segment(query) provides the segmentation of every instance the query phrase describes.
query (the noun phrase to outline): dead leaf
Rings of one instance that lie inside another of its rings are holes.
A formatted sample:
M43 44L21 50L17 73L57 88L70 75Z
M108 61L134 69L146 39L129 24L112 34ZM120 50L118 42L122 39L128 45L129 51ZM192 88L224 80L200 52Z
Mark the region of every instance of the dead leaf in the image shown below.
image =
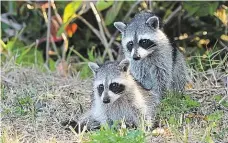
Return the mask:
M188 83L185 85L185 89L192 89L193 88L193 84L192 83Z
M205 120L206 122L207 118L207 117L203 115L191 113L189 114L187 114L186 117L189 118L197 118L203 120Z
M167 128L157 128L152 131L152 135L157 136L161 135L164 136L168 137L169 135L169 137L173 135L172 134L171 131Z
M228 24L228 16L226 12L227 8L227 7L223 5L218 9L217 10L214 14L214 15L220 19L225 26L227 26Z
M179 47L179 50L184 53L186 52L185 48L183 47Z
M205 59L207 58L207 55L205 54L203 54L202 58Z
M65 61L60 61L57 65L57 70L60 75L66 77L68 74L68 63Z
M222 34L220 38L225 41L228 41L228 35L223 34L223 36Z
M60 24L59 24L56 16L52 16L51 19L51 35L54 37L58 36L57 35L57 33L60 27Z
M71 36L76 32L78 25L74 23L67 25L66 29L65 27L66 32L69 37L73 37Z
M209 39L201 39L199 42L199 44L204 45L208 45L210 41Z

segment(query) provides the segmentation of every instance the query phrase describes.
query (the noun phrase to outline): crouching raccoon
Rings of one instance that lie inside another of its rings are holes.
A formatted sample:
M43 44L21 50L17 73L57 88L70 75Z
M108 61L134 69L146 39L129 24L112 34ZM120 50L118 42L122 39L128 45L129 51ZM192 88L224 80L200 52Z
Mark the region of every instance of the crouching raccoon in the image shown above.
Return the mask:
M148 122L147 126L151 126L153 119L155 115L156 101L153 97L158 97L151 95L150 91L143 88L136 82L129 72L129 60L124 60L120 62L108 62L100 66L95 63L90 63L88 64L94 75L93 90L93 100L92 104L91 109L81 116L77 122L72 122L76 130L79 131L79 124L81 130L85 124L88 130L92 130L99 127L101 125L106 124L112 125L113 122L118 121L124 120L126 125L130 127L139 127L141 119L146 119L144 120Z

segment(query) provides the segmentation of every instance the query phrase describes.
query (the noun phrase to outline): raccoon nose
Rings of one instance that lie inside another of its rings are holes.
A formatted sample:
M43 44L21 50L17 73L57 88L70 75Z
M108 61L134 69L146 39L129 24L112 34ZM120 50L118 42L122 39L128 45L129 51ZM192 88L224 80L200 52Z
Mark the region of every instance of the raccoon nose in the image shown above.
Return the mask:
M103 103L110 103L110 98L106 97L103 99Z
M134 61L135 60L140 60L141 57L139 55L135 54L133 56Z

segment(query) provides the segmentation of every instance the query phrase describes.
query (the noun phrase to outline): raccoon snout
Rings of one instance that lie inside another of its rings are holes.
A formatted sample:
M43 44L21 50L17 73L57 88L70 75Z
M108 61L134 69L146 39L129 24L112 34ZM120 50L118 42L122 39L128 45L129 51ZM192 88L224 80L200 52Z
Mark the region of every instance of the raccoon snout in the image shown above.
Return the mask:
M140 60L141 57L139 56L141 55L135 54L133 56L134 61L135 60Z
M110 103L110 98L108 97L104 97L103 99L103 103Z

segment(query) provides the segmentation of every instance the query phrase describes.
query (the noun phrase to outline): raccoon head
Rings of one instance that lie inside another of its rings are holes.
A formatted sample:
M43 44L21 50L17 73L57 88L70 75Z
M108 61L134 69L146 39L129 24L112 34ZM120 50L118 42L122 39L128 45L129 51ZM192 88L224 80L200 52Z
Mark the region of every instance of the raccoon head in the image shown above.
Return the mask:
M124 60L119 63L115 62L110 62L103 64L105 65L100 66L95 63L93 63L89 62L88 64L94 75L94 83L93 87L94 92L95 100L99 100L105 104L116 102L115 101L120 98L125 94L127 86L126 88L127 79L126 81L126 79L129 65L129 61L128 60Z
M129 59L138 60L143 59L148 56L152 54L153 52L162 50L165 45L166 47L168 40L165 34L161 31L159 18L153 14L149 12L142 12L138 14L127 24L122 23L124 22L114 22L114 26L121 32L122 36L122 44L125 55L125 57Z

